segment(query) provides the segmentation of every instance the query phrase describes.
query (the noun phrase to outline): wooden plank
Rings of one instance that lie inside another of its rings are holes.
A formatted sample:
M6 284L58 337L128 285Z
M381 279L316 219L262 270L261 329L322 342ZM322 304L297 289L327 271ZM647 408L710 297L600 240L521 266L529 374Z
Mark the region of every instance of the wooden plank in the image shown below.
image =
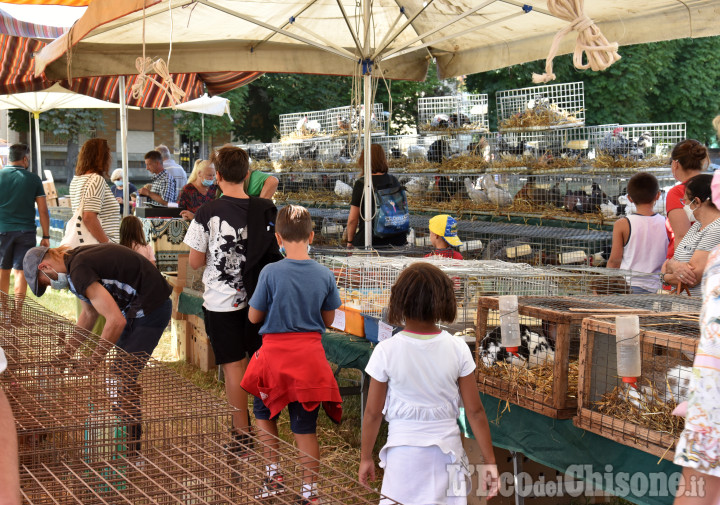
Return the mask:
M570 331L570 324L559 324L557 332L553 369L552 400L552 406L556 409L563 409L568 407L567 403L569 359Z
M588 328L587 319L583 321L581 332L580 350L578 370L579 370L578 385L578 408L582 408L585 398L590 398L592 359L592 352L594 345L594 331Z

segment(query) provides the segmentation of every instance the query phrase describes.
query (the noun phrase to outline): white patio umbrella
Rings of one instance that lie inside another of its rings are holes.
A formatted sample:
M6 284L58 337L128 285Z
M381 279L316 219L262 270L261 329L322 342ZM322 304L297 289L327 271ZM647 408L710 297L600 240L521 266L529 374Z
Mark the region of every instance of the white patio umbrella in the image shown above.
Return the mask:
M230 103L229 99L217 95L212 97L205 94L198 98L175 106L174 109L192 112L200 113L201 117L202 141L201 150L204 154L204 146L205 142L204 135L204 115L207 114L218 116L228 115L230 121L233 121L230 111Z
M36 57L36 73L45 70L50 78L137 73L136 57L172 54L169 64L172 72L213 72L234 70L364 76L365 122L364 148L369 149L371 77L412 80L423 80L431 57L435 59L441 79L544 58L552 46L551 55L575 51L576 66L583 66L583 51L587 51L587 67L599 71L617 59L617 43L625 45L684 37L700 37L720 34L716 13L720 7L720 0L587 0L406 0L401 4L396 0L277 0L272 2L244 0L195 0L190 7L186 0L95 0L72 30L44 48ZM370 156L365 157L366 196L371 192ZM365 217L371 216L371 197L365 197ZM370 243L371 227L366 226L366 244ZM567 33L578 30L577 42ZM66 56L69 47L73 49L69 60Z
M120 108L120 105L73 92L64 88L57 83L46 90L35 92L20 93L9 95L0 95L0 110L7 109L23 109L33 114L36 139L36 154L39 176L43 178L42 170L39 120L40 114L49 110L62 108L66 109L109 108Z

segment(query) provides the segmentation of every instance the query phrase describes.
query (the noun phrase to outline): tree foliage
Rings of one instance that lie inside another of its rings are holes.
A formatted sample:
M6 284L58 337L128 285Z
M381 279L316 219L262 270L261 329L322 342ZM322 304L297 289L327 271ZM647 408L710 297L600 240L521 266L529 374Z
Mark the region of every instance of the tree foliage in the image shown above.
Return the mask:
M714 63L720 51L720 37L687 39L620 47L622 59L603 72L582 71L574 68L571 55L558 56L554 61L554 71L558 82L584 81L586 124L687 122L687 136L707 143L715 137L710 121L720 112L720 90L715 84L720 78L720 68ZM533 86L531 78L533 72L541 73L545 67L543 60L503 69L470 75L465 79L469 91L489 94L491 128L496 128L495 91Z

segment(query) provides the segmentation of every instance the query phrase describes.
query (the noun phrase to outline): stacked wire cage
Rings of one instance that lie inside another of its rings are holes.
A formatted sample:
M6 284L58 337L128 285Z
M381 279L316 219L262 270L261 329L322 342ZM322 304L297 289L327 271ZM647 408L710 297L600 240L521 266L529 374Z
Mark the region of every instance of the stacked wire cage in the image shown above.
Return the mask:
M649 307L646 310L653 310L650 302L642 303L634 301L632 296L642 299L641 295L633 295L633 289L642 289L646 292L654 293L661 289L662 285L658 274L636 271L594 266L570 265L560 265L556 268L573 275L573 281L587 287L587 292L591 295L617 295L615 299L619 302L623 300L632 307L641 308ZM604 256L596 255L590 258L591 262L604 262ZM606 296L605 299L610 299Z
M684 418L671 415L676 406L688 397L692 366L699 339L699 316L685 313L681 314L639 315L641 366L641 375L637 380L636 387L626 383L617 371L616 322L614 318L588 318L583 322L581 343L578 412L574 422L577 426L615 441L672 461L676 442L684 426Z
M419 120L418 131L423 132L484 132L489 131L488 110L488 94L472 94L464 93L456 96L425 97L418 98L418 112Z
M277 190L274 196L274 200L279 206L286 203L298 204L308 207L330 207L339 206L348 207L350 203L354 184L359 176L357 172L316 171L312 172L283 172L275 174L279 182Z
M316 137L320 137L328 135L330 126L328 122L328 117L326 109L319 111L312 111L284 114L280 114L279 119L279 131L281 140L295 140Z
M551 128L559 128L571 126L583 126L585 119L584 84L580 82L573 82L539 86L517 89L500 91L496 93L498 127L500 131L522 131L532 129L541 130Z
M668 167L670 162L670 153L675 145L686 138L686 125L683 121L673 123L645 123L614 125L610 125L600 128L596 128L591 131L590 147L594 154L592 166L601 168L648 167Z
M364 133L364 105L355 107L351 106L346 106L331 108L325 111L328 128L327 132L334 136L347 135L358 135ZM383 134L386 130L387 123L382 103L375 103L372 107L370 128L372 134Z
M553 418L568 419L577 413L579 364L581 345L581 326L584 318L600 313L629 313L628 309L619 305L578 298L586 286L574 284L576 290L572 297L564 296L518 297L518 309L519 329L522 342L516 355L511 353L501 346L502 338L500 325L499 298L494 296L479 297L477 303L476 356L478 389L482 392ZM637 309L635 313L644 313L643 309Z
M114 347L93 368L84 368L97 343L94 336L72 325L28 300L22 302L0 294L4 316L0 325L0 347L7 349L8 369L0 375L0 383L12 406L19 439L21 493L25 502L32 504L81 504L94 503L123 504L185 503L206 504L229 503L267 503L269 497L261 486L269 464L277 464L283 473L283 487L272 499L274 503L297 503L307 473L297 448L265 433L251 434L244 440L235 438L231 432L230 416L235 411L227 403L190 384L171 369L152 360L143 368L144 363ZM320 462L314 474L320 501L359 504L377 503L381 496L329 464Z

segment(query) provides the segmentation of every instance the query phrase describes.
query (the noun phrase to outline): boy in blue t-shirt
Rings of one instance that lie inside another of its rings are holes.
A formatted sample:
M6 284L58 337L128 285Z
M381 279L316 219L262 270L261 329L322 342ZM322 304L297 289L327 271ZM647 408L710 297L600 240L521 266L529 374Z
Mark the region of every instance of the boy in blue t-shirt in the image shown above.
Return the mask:
M315 479L318 471L319 446L315 430L320 403L334 422L340 422L342 401L337 384L322 347L321 335L332 322L341 302L332 271L309 258L308 247L314 236L310 214L304 207L289 205L279 211L275 227L277 242L287 258L263 268L249 306L248 319L253 323L264 323L258 332L263 336L262 346L252 357L241 386L255 396L253 409L259 429L277 437L277 420L281 410L288 405L291 427L298 449L305 454L300 461L304 468L302 496L298 500L299 504L306 505L319 502ZM257 497L265 497L285 491L282 474L276 462L266 466L266 476ZM266 448L264 457L269 461L276 460L279 454L271 449L277 444L270 441Z

